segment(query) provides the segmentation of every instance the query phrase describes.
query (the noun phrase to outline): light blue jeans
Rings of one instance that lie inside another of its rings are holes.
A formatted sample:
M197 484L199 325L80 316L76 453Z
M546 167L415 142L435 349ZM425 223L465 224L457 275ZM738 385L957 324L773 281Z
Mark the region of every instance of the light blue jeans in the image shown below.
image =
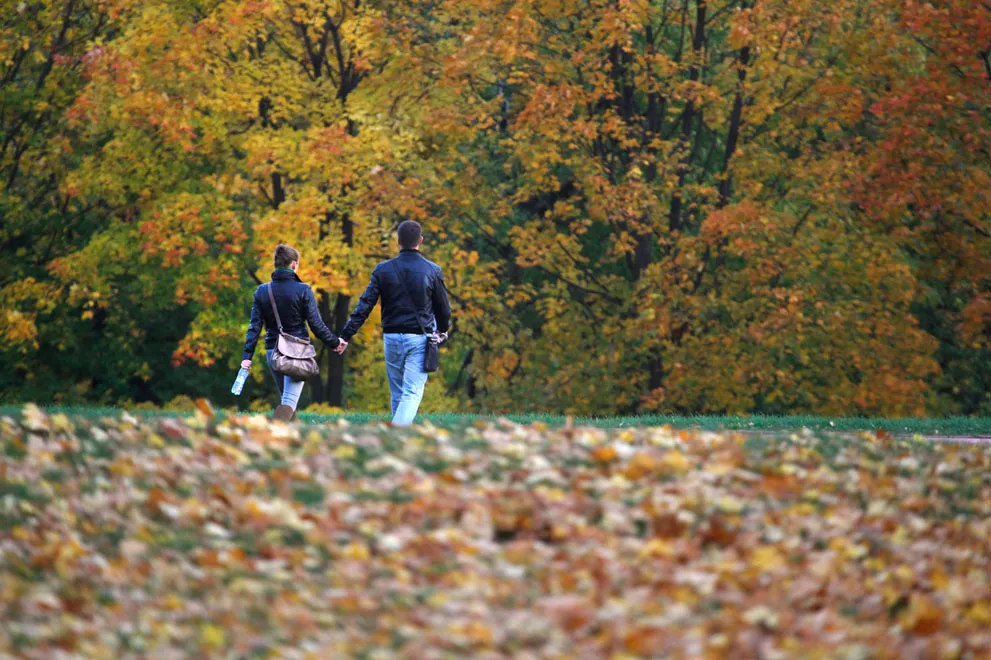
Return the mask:
M401 426L410 425L414 419L423 396L428 374L423 371L423 364L427 337L419 334L390 334L384 334L384 348L388 379L391 393L391 401L393 416L393 424Z
M266 353L269 369L275 381L278 390L281 396L281 404L289 406L296 410L305 382L301 380L296 380L273 371L271 365L273 350L267 350Z

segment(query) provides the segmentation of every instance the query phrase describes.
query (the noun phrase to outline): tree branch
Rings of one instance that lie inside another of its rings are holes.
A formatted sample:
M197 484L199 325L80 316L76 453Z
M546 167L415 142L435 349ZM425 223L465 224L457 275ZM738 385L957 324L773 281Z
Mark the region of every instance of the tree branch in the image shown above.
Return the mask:
M972 229L982 236L986 238L991 238L991 232L984 229L970 220L964 217L964 223Z

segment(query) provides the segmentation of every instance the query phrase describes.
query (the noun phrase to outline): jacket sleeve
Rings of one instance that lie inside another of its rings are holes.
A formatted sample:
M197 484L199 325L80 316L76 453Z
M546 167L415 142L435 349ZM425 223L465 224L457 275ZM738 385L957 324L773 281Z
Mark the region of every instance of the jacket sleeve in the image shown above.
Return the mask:
M433 312L437 322L437 331L441 333L449 332L451 315L451 310L443 277L442 271L438 268L433 286L432 295L432 302Z
M336 348L339 344L339 337L333 333L325 323L320 315L315 297L311 287L306 286L304 295L305 299L306 320L311 330L327 345L331 348Z
M342 338L346 341L350 341L362 326L379 299L380 293L378 275L377 270L372 273L370 281L366 289L360 298L355 310L352 314L350 318L342 332Z
M243 360L251 360L255 351L261 332L263 324L263 320L258 301L257 290L253 299L249 326L246 337L244 349L242 357Z

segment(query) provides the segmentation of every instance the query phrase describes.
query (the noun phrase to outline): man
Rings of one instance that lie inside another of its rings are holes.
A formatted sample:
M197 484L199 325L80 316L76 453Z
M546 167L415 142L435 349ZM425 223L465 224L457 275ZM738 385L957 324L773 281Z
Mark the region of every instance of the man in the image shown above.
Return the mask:
M271 370L271 360L279 335L279 330L269 297L269 287L274 296L282 326L283 332L297 337L309 339L307 326L332 349L337 349L341 343L339 339L326 325L320 316L314 294L310 286L302 282L296 273L299 265L300 254L295 248L281 244L275 249L274 260L275 270L272 274L272 282L258 287L254 294L249 328L247 333L241 367L250 369L253 356L263 323L266 330L266 347L269 366L281 398L281 404L274 410L275 419L288 420L294 416L305 381L294 379Z
M405 427L413 422L422 398L428 375L423 369L427 339L420 325L442 341L446 338L450 322L450 307L440 268L422 256L420 249L423 240L421 227L415 220L400 223L397 234L400 251L399 257L379 264L374 270L369 284L341 334L342 343L337 351L342 354L348 343L361 327L380 298L386 364L391 396L393 424Z

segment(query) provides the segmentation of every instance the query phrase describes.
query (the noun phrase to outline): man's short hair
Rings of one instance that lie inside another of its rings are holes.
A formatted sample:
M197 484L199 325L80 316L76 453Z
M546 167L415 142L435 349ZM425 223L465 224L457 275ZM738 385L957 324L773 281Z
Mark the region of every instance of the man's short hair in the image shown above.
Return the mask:
M288 245L281 244L276 247L274 255L274 262L275 268L287 268L294 262L298 262L300 256L298 250Z
M397 231L398 241L401 249L409 249L418 247L422 234L422 229L420 224L415 221L407 220L400 224Z

